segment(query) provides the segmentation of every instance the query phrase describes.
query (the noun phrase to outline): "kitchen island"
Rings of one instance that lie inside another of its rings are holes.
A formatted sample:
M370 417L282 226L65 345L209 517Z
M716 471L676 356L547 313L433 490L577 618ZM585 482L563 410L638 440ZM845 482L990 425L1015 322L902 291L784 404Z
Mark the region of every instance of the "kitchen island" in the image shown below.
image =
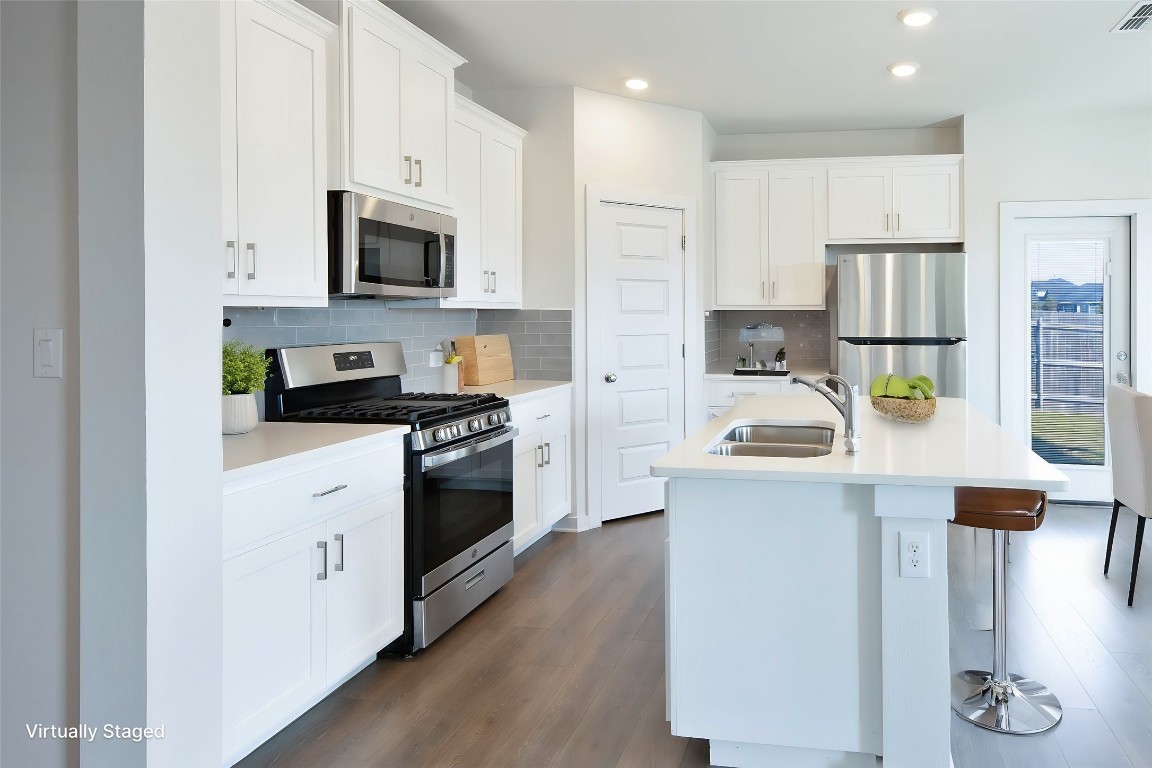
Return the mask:
M963 399L939 398L934 420L920 425L886 421L860 398L863 450L852 457L843 452L843 418L821 395L804 394L745 398L654 463L651 474L669 478L666 509L668 523L667 668L669 717L674 735L709 739L713 766L877 765L924 768L949 766L950 678L948 638L947 521L952 518L956 486L1016 487L1050 491L1065 488L1066 478ZM712 455L707 451L734 428L754 421L812 421L836 428L831 454L805 458ZM901 535L922 541L916 565L901 577Z

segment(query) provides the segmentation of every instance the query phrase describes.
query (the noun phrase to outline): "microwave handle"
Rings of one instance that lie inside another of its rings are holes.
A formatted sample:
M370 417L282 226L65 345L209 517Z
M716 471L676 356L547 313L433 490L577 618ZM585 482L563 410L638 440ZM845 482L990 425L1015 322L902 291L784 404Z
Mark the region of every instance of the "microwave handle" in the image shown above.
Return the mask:
M445 288L447 260L447 236L443 231L438 234L439 243L440 263L438 281L438 285L441 289Z

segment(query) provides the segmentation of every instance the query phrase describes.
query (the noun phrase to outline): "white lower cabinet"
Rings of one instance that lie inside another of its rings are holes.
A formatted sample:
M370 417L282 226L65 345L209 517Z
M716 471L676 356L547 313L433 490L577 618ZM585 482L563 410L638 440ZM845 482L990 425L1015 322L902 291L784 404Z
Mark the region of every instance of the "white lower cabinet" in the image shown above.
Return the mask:
M805 386L791 383L791 376L781 377L754 377L719 376L705 379L705 396L708 408L708 418L720 416L743 397L754 396L792 394L808 390Z
M378 651L404 632L403 573L403 509L401 447L395 446L319 465L303 464L293 472L249 473L239 484L225 484L225 541L240 544L223 559L223 759L228 766L236 762L373 659ZM361 471L366 460L376 464L376 476L367 479ZM297 522L285 531L276 531L276 520ZM266 523L253 526L252 518Z
M571 390L565 389L561 392L522 404L512 401L513 423L521 430L514 444L514 552L519 553L536 541L571 511Z

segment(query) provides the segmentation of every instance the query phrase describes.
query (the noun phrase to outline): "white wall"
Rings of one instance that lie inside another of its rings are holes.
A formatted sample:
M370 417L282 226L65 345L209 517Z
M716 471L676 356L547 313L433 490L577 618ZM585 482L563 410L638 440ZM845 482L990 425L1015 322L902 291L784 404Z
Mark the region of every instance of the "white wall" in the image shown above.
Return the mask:
M540 89L477 90L474 95L478 103L525 129L523 164L523 306L527 309L574 309L574 284L575 269L571 248L575 233L572 213L574 202L574 97L572 87Z
M218 255L220 251L220 5L192 0L125 2L90 0L79 5L78 36L81 394L81 718L84 722L165 728L164 738L143 743L98 738L81 746L81 761L93 765L212 765L221 755L221 457L219 381L220 351Z
M973 113L964 116L965 177L964 181L965 247L969 257L969 401L994 418L999 417L999 203L1007 201L1023 201L1152 198L1152 110L1042 114L1015 112ZM1152 355L1151 348L1137 350L1137 355Z
M0 766L60 766L77 762L78 744L61 740L28 738L24 723L66 724L78 721L79 547L79 416L76 146L76 3L6 0L0 4L2 96L0 135L0 233L0 328L2 332L0 371L0 586L0 723ZM32 377L32 331L37 327L64 329L64 379L38 379Z
M957 120L946 124L920 128L875 130L765 134L718 135L711 160L739 160L930 154L950 154L962 152L961 121Z

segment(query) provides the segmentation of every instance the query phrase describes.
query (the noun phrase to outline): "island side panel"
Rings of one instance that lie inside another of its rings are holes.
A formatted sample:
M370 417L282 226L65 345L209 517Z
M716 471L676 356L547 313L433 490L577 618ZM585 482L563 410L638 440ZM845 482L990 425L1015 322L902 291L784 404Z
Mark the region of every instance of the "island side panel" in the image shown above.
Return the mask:
M954 516L954 489L949 487L875 486L875 512L881 521L883 662L883 752L885 768L947 768L950 764L950 687L947 538L947 521ZM904 578L900 576L900 532L928 533L930 545L930 575L926 578Z
M668 490L669 556L668 636L670 645L669 682L672 731L677 735L733 742L872 754L881 752L880 579L880 521L875 517L873 487L861 485L672 478Z

